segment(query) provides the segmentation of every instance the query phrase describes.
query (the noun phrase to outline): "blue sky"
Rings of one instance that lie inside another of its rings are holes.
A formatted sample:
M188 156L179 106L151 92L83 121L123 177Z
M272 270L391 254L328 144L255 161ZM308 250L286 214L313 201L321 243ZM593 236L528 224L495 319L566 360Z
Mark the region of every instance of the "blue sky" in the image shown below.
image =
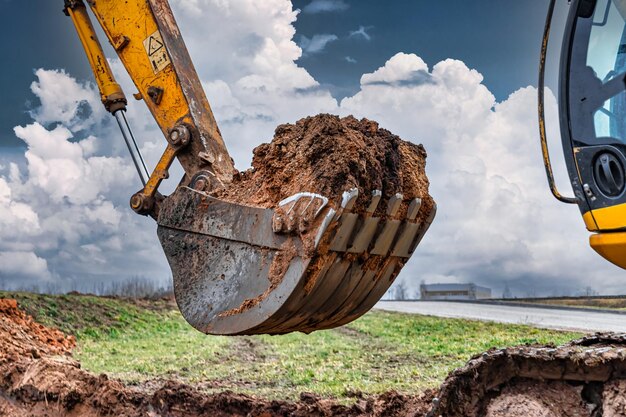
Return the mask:
M545 1L484 0L435 2L400 0L386 2L367 0L171 0L172 6L228 146L239 168L247 168L254 147L271 139L275 126L321 112L372 118L405 139L424 144L429 154L427 167L432 193L439 205L438 219L399 278L415 289L420 282L476 282L501 292L506 282L517 295L575 293L590 285L602 292L624 292L623 273L597 256L587 244L588 236L577 209L560 205L552 198L546 185L537 137L536 84L539 45L547 6ZM36 283L70 286L78 282L122 279L138 275L163 280L170 278L168 266L158 245L153 221L136 216L128 207L128 197L140 187L117 129L103 110L78 41L60 0L0 0L0 14L11 17L1 28L0 45L10 64L2 67L0 108L0 282L14 286ZM165 146L163 138L142 104L132 101L128 114L149 165L153 166ZM555 24L548 85L554 87L560 33L568 4L559 1ZM557 145L556 100L548 91L547 108L549 135ZM135 90L113 54L111 64L128 96ZM555 168L561 188L568 188L559 149L554 148ZM171 190L176 179L164 185Z
M388 2L376 0L344 0L336 3L341 5L326 12L324 8L306 9L311 0L293 0L294 7L303 11L294 25L297 31L295 39L301 45L303 37L311 38L321 34L337 36L337 40L329 42L323 50L304 55L298 62L338 98L354 94L359 88L359 80L362 74L374 71L396 52L414 52L431 64L450 57L462 60L471 68L477 68L485 78L485 83L500 101L521 86L536 85L538 52L547 6L542 0L515 1L454 1L434 2L422 0L395 0ZM2 87L4 99L0 105L0 146L20 146L24 144L11 134L12 128L29 120L27 110L36 104L29 90L34 71L39 68L64 68L77 79L91 80L91 74L70 21L62 12L62 1L40 0L2 0L0 4L0 14L10 16L1 29L0 47L11 59L11 64L2 68ZM565 16L566 7L559 7L556 14L555 27L559 28ZM349 34L364 28L370 38ZM553 45L559 45L561 35L556 28ZM552 61L558 59L557 50L553 48ZM556 86L554 73L548 84ZM28 22L28 31L23 25Z
M306 8L310 0L293 0L294 6L304 10L295 25L298 32L297 41L303 36L310 38L319 33L336 35L338 39L328 44L322 53L305 55L300 61L318 81L330 86L335 95L351 95L359 89L359 74L373 71L396 52L415 52L427 62L434 63L450 57L462 60L471 68L476 68L484 75L485 81L498 100L502 100L521 86L536 85L538 54L548 2L537 0L515 1L451 1L397 0L386 2L376 0L342 1L347 7L337 9L334 13L328 12L307 13ZM567 8L560 6L557 10L554 26L558 29L563 23ZM356 31L360 28L366 28L366 33L372 38L368 41L361 36L350 36L350 32ZM561 34L555 29L554 45L558 46ZM346 57L352 57L357 63L347 62ZM558 52L550 57L557 59Z

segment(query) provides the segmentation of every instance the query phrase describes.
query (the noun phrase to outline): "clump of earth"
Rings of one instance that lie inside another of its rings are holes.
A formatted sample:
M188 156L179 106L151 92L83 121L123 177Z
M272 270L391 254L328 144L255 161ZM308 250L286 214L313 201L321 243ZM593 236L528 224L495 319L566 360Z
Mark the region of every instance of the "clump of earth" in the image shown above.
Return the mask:
M331 206L341 202L342 193L356 187L360 191L355 209L358 213L368 207L374 190L383 191L378 213L384 212L387 200L400 192L406 202L419 197L422 201L420 219L426 218L435 203L428 193L429 182L425 172L427 154L423 146L406 141L379 126L377 122L366 119L359 120L351 116L342 118L327 114L304 118L293 124L279 125L272 141L261 145L255 149L251 169L235 175L233 182L225 189L216 191L214 196L228 201L250 205L274 208L281 200L301 192L317 193L329 198Z

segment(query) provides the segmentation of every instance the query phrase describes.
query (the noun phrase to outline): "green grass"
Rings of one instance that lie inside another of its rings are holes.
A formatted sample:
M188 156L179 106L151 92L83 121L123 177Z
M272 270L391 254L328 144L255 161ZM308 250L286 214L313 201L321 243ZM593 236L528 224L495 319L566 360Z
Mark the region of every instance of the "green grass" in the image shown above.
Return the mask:
M310 335L296 334L281 336L236 337L232 338L208 336L199 333L186 324L178 312L167 302L149 303L83 296L47 296L0 293L0 297L16 298L20 306L42 323L59 328L77 336L78 348L75 354L84 368L95 373L105 373L129 383L140 384L154 378L174 378L194 384L207 391L230 390L273 398L294 398L304 391L344 398L351 392L378 393L393 389L403 392L414 392L440 384L449 371L464 364L470 356L491 348L528 343L562 343L581 335L533 328L521 325L509 325L381 312L373 312L341 329L317 332Z

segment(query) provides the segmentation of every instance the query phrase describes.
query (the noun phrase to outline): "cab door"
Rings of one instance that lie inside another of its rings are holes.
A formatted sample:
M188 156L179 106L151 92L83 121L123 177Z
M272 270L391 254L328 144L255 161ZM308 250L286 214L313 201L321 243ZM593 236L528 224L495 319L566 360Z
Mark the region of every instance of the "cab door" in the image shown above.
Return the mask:
M591 247L612 262L626 269L626 0L574 0L571 5L562 49L559 98L561 130L564 151L571 182L587 228L595 233L591 237Z

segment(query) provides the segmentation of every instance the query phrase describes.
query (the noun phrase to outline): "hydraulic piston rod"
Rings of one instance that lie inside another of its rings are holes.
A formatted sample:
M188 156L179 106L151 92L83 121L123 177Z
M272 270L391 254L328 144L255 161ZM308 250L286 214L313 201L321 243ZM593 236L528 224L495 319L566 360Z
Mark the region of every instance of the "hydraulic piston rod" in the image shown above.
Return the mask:
M131 129L125 115L125 110L121 109L113 113L116 119L136 169L144 187L147 183L150 175Z
M72 20L93 70L100 92L102 101L106 109L115 116L128 149L143 186L147 184L150 175L125 115L127 101L122 89L116 81L90 19L85 5L82 0L65 0L65 12Z

